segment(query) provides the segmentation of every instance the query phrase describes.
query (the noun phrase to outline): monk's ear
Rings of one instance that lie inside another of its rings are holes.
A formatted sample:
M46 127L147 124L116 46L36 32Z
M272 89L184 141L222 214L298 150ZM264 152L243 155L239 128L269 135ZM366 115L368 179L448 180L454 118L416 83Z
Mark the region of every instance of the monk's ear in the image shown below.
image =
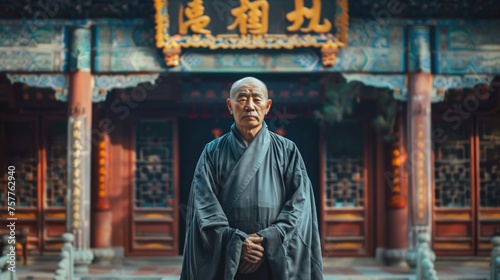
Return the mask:
M267 100L266 109L266 114L269 112L272 104L272 100L270 99Z
M227 97L226 102L227 107L230 112L231 114L232 112L231 105L231 101L229 97L228 99Z

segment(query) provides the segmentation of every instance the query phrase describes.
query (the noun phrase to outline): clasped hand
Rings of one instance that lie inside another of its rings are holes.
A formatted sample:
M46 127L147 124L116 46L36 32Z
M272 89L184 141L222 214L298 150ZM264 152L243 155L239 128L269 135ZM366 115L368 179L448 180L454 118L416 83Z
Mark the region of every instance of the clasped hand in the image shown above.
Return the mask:
M264 248L261 244L264 238L254 234L250 234L248 238L243 242L242 246L240 263L238 271L243 274L251 273L257 270L260 266L264 260Z

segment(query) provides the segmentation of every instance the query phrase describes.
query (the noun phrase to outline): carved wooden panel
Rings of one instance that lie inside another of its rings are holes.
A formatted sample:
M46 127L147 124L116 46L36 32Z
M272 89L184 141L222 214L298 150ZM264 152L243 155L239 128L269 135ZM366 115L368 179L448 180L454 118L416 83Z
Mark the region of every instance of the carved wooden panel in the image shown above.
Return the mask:
M368 203L367 152L365 146L365 131L363 123L358 121L347 121L325 128L324 146L326 157L324 161L322 213L323 221L322 237L323 241L323 251L325 255L345 256L366 255L370 254L371 249L368 211L369 207Z
M479 158L476 177L478 182L478 189L476 193L478 194L478 222L477 226L478 238L478 244L477 253L480 255L489 255L491 251L491 238L495 235L500 235L500 121L496 120L484 120L478 122L477 129L479 141L477 148L479 151L477 154Z
M2 218L10 217L7 213L7 198L8 194L7 183L7 166L15 166L15 190L11 192L15 193L15 216L11 216L18 219L16 229L27 228L30 230L28 241L28 251L41 252L41 238L40 233L41 225L37 222L41 219L38 212L39 206L39 184L41 177L41 172L39 148L39 136L38 132L39 124L37 118L4 118L0 120L0 208Z
M473 167L471 163L472 157L471 133L472 131L471 124L467 122L459 126L453 126L445 122L434 122L433 129L442 129L447 137L443 143L436 143L434 150L434 207L435 211L434 216L434 249L437 254L446 255L454 255L458 254L469 255L474 253L475 243L474 221L475 223L472 171Z
M59 251L63 244L61 236L66 230L66 220L67 172L68 172L67 157L68 121L65 117L57 119L45 119L42 126L44 170L43 192L42 219L41 219L43 231L43 250L46 252L51 251L55 252Z
M20 117L12 118L6 117L0 120L0 168L5 171L9 165L15 166L16 196L16 213L18 229L25 228L29 229L28 246L28 252L38 254L50 251L58 251L62 244L60 236L65 230L66 172L67 174L66 156L67 122L64 118L56 119L43 118L35 117ZM6 205L7 197L6 172L0 174L0 209L3 213L7 213Z
M171 120L136 120L133 131L133 145L134 153L132 166L133 170L132 214L131 221L132 226L130 250L131 254L168 255L177 255L178 251L178 189L176 165L177 157L175 126L175 122Z
M435 198L434 229L434 248L437 253L443 255L488 255L491 250L491 237L500 233L500 122L480 118L473 121L466 122L458 127L445 122L435 122L434 127L442 129L447 138L446 142L436 144L434 151Z

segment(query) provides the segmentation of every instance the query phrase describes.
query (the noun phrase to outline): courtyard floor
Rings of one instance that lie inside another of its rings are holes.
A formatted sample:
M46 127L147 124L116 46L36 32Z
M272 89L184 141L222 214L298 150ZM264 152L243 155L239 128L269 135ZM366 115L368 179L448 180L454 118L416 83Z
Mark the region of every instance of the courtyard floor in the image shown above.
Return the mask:
M79 275L81 280L102 279L131 279L168 280L179 279L182 257L172 257L170 258L126 258L115 262L111 265L90 265L88 273ZM406 266L396 267L391 267L378 265L373 258L324 258L324 270L325 280L372 279L414 279L415 277ZM489 279L489 260L485 258L452 258L438 260L435 265L439 279ZM50 260L41 258L29 261L27 265L17 265L17 275L20 280L38 280L52 279L57 266L57 259L51 256Z

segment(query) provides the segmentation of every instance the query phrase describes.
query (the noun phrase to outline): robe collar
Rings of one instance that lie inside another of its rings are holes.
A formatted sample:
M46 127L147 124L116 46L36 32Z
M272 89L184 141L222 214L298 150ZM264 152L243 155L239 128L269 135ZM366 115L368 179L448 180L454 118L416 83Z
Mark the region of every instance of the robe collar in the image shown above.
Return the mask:
M231 149L233 153L234 156L238 159L242 156L247 149L253 144L258 142L260 141L255 141L259 138L264 136L268 129L267 125L263 120L261 128L255 137L252 141L249 146L247 146L243 137L239 131L238 130L235 123L234 122L232 126L231 127L232 136L234 137L234 141L230 141L231 143Z
M237 130L235 124L231 127L232 132L231 135L233 136L230 142L232 152L236 157L237 162L226 180L218 197L224 212L226 215L230 213L262 165L269 149L271 141L267 126L264 122L262 128L247 148L243 138Z

